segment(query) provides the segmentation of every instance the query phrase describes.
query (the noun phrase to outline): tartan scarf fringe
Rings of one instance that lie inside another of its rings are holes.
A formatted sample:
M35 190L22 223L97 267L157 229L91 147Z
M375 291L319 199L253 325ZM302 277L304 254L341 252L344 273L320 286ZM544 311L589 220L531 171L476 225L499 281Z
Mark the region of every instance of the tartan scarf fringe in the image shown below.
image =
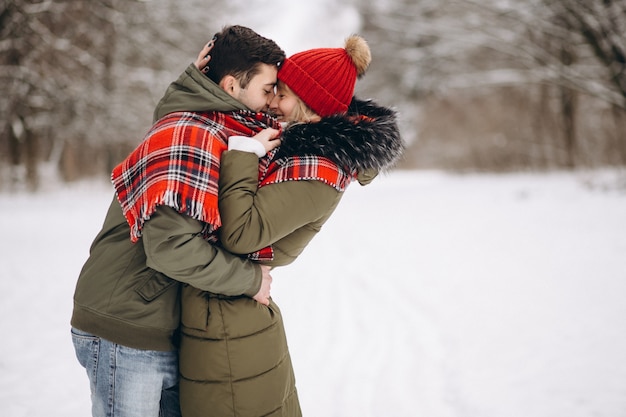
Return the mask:
M181 213L200 221L205 224L202 233L203 237L208 240L214 240L209 236L221 226L221 219L219 211L216 207L208 207L200 201L188 199L184 200L179 192L171 190L166 190L158 194L154 194L150 196L150 200L144 202L138 210L129 209L125 211L127 220L130 226L130 237L132 242L135 243L141 238L142 234L141 230L144 223L151 218L151 214L153 214L158 206L167 206ZM126 205L120 201L121 206Z
M201 201L193 199L187 199L183 201L179 193L168 189L163 195L161 203L173 208L179 212L187 215L193 218L206 223L212 226L212 230L215 230L221 226L221 220L218 209L217 207L208 207Z

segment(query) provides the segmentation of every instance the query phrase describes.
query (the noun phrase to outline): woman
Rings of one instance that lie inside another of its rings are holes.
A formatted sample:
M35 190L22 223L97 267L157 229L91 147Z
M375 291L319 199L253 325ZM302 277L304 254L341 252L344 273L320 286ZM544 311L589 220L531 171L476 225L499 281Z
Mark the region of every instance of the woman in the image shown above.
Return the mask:
M369 48L362 38L353 35L346 42L345 48L324 48L305 51L286 59L279 70L277 92L269 107L286 126L281 137L281 146L276 150L278 130L266 129L253 138L233 137L229 138L229 150L222 154L220 173L220 211L222 225L219 231L221 245L231 252L241 254L260 253L259 261L275 266L289 264L298 256L334 211L351 181L357 180L362 184L368 184L378 171L388 169L401 154L403 147L393 110L353 98L356 79L364 74L371 60ZM301 416L280 310L272 301L268 308L247 297L228 297L207 293L188 286L183 289L180 358L181 381L180 385L181 407L184 417L200 415L275 416ZM195 65L201 69L208 61L202 53Z

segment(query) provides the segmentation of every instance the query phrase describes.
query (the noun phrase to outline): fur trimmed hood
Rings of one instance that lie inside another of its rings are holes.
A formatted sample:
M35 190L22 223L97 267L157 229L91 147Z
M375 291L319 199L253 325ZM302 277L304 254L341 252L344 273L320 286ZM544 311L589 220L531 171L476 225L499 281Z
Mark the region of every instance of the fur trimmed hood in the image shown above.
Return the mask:
M346 114L326 117L315 123L301 123L288 126L285 130L282 137L282 143L275 157L277 159L292 156L300 156L309 155L322 156L332 160L340 166L352 170L363 171L367 170L384 171L392 167L398 160L405 148L397 123L397 115L395 111L389 108L378 105L370 100L360 100L354 97Z

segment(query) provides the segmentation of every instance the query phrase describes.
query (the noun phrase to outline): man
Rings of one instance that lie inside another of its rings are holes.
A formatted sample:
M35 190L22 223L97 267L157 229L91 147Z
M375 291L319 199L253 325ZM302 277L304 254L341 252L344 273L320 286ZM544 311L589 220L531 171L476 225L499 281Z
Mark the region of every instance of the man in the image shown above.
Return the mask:
M284 52L273 42L242 26L231 26L216 35L214 48L221 58L213 60L207 78L192 64L168 90L161 103L167 99L170 89L183 90L187 78L199 80L214 95L213 108L208 108L202 98L197 99L200 110L229 111L249 110L249 116L244 111L238 121L226 116L168 111L169 102L158 106L155 117L159 119L143 142L112 174L116 192L101 230L92 244L89 257L80 273L74 297L74 309L71 321L73 340L79 362L86 368L91 387L92 415L119 417L179 416L177 335L180 319L180 288L184 283L208 292L229 295L247 295L264 304L269 304L270 269L224 251L212 244L211 232L219 226L219 215L209 207L217 198L217 185L212 175L219 170L219 139L223 136L255 132L267 127L271 120L259 120L255 113L266 108L272 98L278 66L285 57ZM215 138L215 149L204 149L208 130ZM188 110L193 111L194 97L185 97Z

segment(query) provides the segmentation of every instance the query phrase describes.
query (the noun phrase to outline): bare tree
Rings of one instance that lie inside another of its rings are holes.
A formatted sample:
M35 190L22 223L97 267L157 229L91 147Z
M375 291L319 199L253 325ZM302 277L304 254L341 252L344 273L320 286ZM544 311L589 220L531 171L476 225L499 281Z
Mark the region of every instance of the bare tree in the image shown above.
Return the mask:
M593 101L596 108L613 108L626 110L624 66L626 30L626 3L621 0L586 1L576 0L526 0L517 2L493 0L425 0L417 1L400 0L383 2L367 2L362 4L367 30L375 34L376 49L380 55L378 59L388 65L367 80L370 90L383 95L389 92L376 85L380 78L399 87L394 99L410 103L431 97L452 97L460 95L472 95L478 100L486 94L506 94L513 87L536 98L528 103L550 111L537 117L557 117L559 133L542 131L553 136L554 146L564 150L554 155L564 155L561 165L572 167L577 163L578 148L589 148L578 144L582 140L597 140L596 137L580 137L580 103L583 95L586 103ZM535 137L537 132L521 135L519 139ZM546 126L554 123L538 122L534 126ZM535 142L527 142L528 147L535 146ZM509 143L515 138L508 136Z
M6 92L0 99L2 118L0 122L0 147L10 157L0 163L10 165L3 172L13 176L12 181L20 181L19 167L25 167L27 184L35 188L38 182L37 163L58 151L57 137L72 138L89 124L89 115L102 110L101 103L94 103L86 92L106 88L106 84L98 81L110 79L111 58L115 45L113 24L111 20L112 1L79 2L75 1L32 1L15 0L3 2L0 14L0 77L2 84L7 86Z
M385 44L385 48L376 48L394 76L414 93L436 91L443 88L462 88L471 86L508 85L539 83L567 84L567 86L625 108L624 91L626 80L623 74L626 54L626 2L613 0L591 1L569 0L527 0L516 2L505 2L494 0L423 0L419 1L399 0L388 2L366 2L361 6L366 19L366 29L376 30L376 45ZM579 57L576 62L565 61L554 51L565 49L575 52ZM475 57L488 57L488 61L482 60Z
M70 180L93 174L108 175L113 165L141 140L151 123L154 106L169 83L191 62L203 43L222 28L213 24L230 5L217 6L217 1L185 0L184 4L173 0L155 2L114 0L77 1L73 0L0 0L0 81L4 87L0 102L0 188L25 183L36 189L42 168L47 170L46 176L60 174L61 179Z

